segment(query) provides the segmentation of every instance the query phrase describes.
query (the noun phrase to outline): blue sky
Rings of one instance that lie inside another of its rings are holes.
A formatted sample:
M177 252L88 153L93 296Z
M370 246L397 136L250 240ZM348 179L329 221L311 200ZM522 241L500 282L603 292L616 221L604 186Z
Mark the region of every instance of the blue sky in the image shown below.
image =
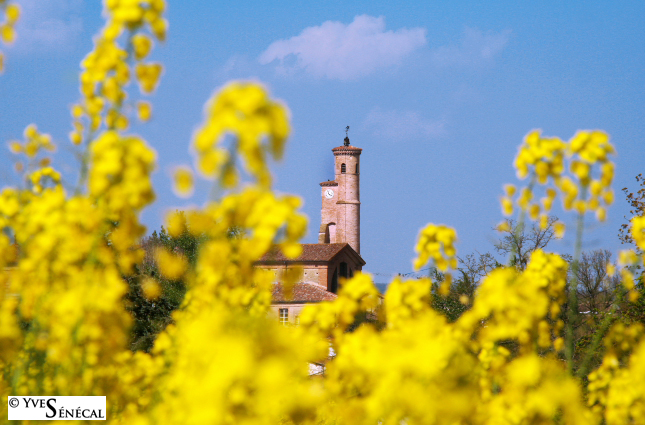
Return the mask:
M161 85L153 96L154 118L150 124L133 126L132 131L142 135L158 152L159 166L154 178L158 201L142 213L149 230L158 229L168 209L204 204L210 185L200 182L192 199L180 200L171 193L169 172L174 165L193 162L188 148L192 132L202 121L204 104L215 90L231 79L258 79L290 107L293 131L284 160L273 167L278 191L301 195L310 224L305 242L316 242L320 218L320 182L334 177L332 148L341 144L348 124L352 144L364 149L361 159L361 247L367 271L378 273L376 281L385 281L388 274L410 272L417 232L428 222L447 224L457 229L459 254L492 251L496 234L491 228L502 219L499 202L503 184L518 182L511 164L525 133L540 127L545 134L569 139L577 129L603 129L610 134L617 149L616 200L604 224L589 220L584 249L608 248L616 253L621 247L616 235L628 209L620 188L635 188L634 176L645 170L645 2L433 2L333 1L321 3L294 1L254 2L170 1L167 14L170 25L167 43L156 47L153 58L166 66ZM102 25L100 3L77 0L23 0L23 17L17 27L18 41L6 51L6 71L0 78L0 141L16 140L32 121L56 140L60 147L54 162L72 185L76 168L67 134L71 128L69 108L79 97L77 78L81 59L91 48L91 38ZM10 153L0 154L0 185L15 184ZM571 234L550 247L557 252L571 252ZM567 223L573 222L571 215L555 211Z

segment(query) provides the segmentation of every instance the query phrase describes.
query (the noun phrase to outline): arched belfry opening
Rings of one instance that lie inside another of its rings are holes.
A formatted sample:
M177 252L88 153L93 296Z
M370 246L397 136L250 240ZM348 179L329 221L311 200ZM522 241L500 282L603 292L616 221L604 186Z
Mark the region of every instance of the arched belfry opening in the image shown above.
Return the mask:
M344 174L346 173L346 165L347 164L343 163L341 165L341 173Z

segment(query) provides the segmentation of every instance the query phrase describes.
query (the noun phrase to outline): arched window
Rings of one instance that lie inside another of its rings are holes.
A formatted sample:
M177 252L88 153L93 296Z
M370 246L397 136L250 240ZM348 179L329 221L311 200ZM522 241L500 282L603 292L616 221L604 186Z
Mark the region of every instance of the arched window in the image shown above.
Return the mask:
M346 173L346 164L344 163L342 164L341 165L341 173Z
M357 174L359 174L359 165L357 162L355 169L356 167L355 172Z

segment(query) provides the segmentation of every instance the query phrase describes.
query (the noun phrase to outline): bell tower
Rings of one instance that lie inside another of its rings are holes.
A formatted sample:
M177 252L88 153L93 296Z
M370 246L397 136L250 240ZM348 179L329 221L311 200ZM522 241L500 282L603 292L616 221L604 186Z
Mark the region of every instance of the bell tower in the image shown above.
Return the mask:
M335 180L321 183L322 195L321 224L318 243L342 243L347 242L360 255L360 191L359 186L361 148L350 145L350 138L346 135L343 146L336 147L332 149L335 159ZM348 125L346 132L350 129Z

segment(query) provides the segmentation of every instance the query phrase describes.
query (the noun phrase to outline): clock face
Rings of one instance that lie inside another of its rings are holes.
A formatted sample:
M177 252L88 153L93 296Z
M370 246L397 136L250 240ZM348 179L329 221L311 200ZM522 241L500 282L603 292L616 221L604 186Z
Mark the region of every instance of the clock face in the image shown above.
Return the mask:
M334 191L331 189L327 189L325 192L325 197L329 199L333 198L334 194Z

